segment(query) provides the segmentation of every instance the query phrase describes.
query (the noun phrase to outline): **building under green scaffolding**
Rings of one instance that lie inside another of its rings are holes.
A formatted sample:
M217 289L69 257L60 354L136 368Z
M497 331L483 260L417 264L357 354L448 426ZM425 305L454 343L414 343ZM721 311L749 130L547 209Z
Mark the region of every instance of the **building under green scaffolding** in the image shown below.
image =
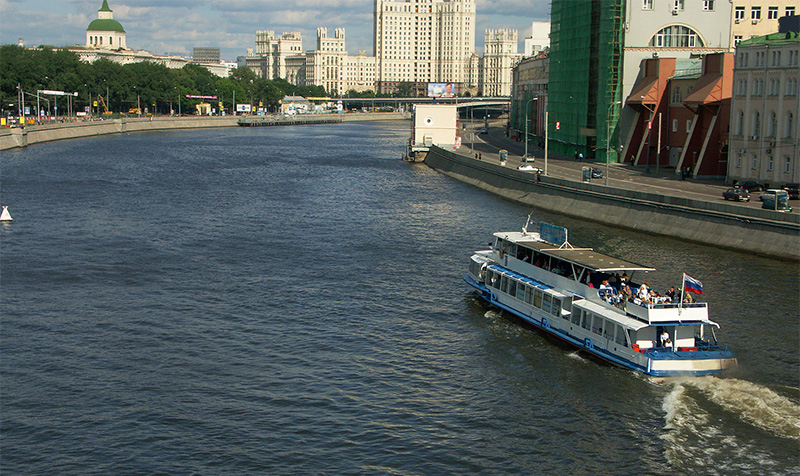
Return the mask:
M617 162L620 149L618 125L622 87L621 61L622 57L622 0L592 0L588 1L552 0L551 41L549 75L549 134L551 151L576 157L581 154L588 159Z

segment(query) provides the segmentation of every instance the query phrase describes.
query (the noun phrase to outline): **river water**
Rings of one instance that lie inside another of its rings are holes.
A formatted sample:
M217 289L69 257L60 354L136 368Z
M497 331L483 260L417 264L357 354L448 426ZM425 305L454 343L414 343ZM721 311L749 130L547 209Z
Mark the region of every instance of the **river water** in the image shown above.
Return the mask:
M2 155L2 200L16 220L0 227L2 296L1 383L2 426L0 470L5 474L123 474L130 475L329 474L441 475L446 474L800 474L799 265L535 212L536 218L569 228L571 243L625 256L660 270L648 278L656 289L679 283L682 271L703 281L719 337L738 355L740 366L728 376L656 383L633 372L597 362L478 302L461 279L472 251L486 246L495 230L519 230L530 210L443 176L423 165L399 161L408 133L408 123L355 124L130 134L38 145Z

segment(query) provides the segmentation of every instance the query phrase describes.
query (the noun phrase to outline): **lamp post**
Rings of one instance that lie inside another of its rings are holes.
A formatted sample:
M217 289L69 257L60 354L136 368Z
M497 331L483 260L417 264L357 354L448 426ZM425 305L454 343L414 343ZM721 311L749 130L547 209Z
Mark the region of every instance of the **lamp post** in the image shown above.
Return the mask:
M607 116L607 136L606 159L606 165L605 184L606 188L609 184L609 172L610 154L611 146L610 148L611 134L611 123L612 119L611 115L611 111L614 106L621 103L621 99L620 101L616 101L609 105Z
M534 97L529 100L525 103L525 120L524 124L525 130L525 136L524 159L527 160L528 156L528 116L529 104L533 101L538 101L538 97Z
M641 96L642 106L648 110L650 114L649 116L648 125L647 142L648 140L646 167L645 172L650 175L650 165L649 161L650 153L651 138L652 122L654 118L655 108L651 109L649 106L644 103L645 96Z

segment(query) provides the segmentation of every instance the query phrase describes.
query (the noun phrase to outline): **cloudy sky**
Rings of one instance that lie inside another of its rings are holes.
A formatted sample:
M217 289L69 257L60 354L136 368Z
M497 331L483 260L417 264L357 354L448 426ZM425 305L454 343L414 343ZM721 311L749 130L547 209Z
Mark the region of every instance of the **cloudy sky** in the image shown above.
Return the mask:
M128 48L147 50L157 54L169 53L190 56L193 47L220 47L224 60L234 61L237 56L245 55L247 48L255 48L255 31L260 30L274 30L276 34L298 30L303 36L303 49L308 50L315 48L317 27L327 27L330 35L336 27L345 27L347 36L346 47L349 53L356 55L360 49L373 56L373 0L108 0L114 16L126 30ZM21 37L26 46L45 44L59 46L84 45L86 27L96 17L103 0L0 0L0 44L16 44ZM531 21L549 21L549 0L477 0L476 47L482 53L484 31L488 28L509 28L518 30L520 42L530 34Z

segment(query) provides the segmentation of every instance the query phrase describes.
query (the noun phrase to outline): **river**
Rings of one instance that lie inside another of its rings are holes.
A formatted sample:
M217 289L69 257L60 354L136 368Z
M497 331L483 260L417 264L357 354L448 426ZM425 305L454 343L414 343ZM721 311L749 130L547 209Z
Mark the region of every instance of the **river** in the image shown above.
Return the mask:
M9 474L203 474L437 475L448 474L800 474L800 269L791 263L628 231L542 212L533 217L570 229L570 241L658 268L648 279L657 290L679 283L682 271L703 281L712 318L722 326L717 336L737 354L740 367L726 376L659 382L591 359L480 303L461 279L473 250L484 248L495 230L519 230L530 210L444 176L424 166L399 161L408 135L408 122L389 122L125 134L38 145L0 155L0 198L15 220L0 226L1 334L2 473Z

